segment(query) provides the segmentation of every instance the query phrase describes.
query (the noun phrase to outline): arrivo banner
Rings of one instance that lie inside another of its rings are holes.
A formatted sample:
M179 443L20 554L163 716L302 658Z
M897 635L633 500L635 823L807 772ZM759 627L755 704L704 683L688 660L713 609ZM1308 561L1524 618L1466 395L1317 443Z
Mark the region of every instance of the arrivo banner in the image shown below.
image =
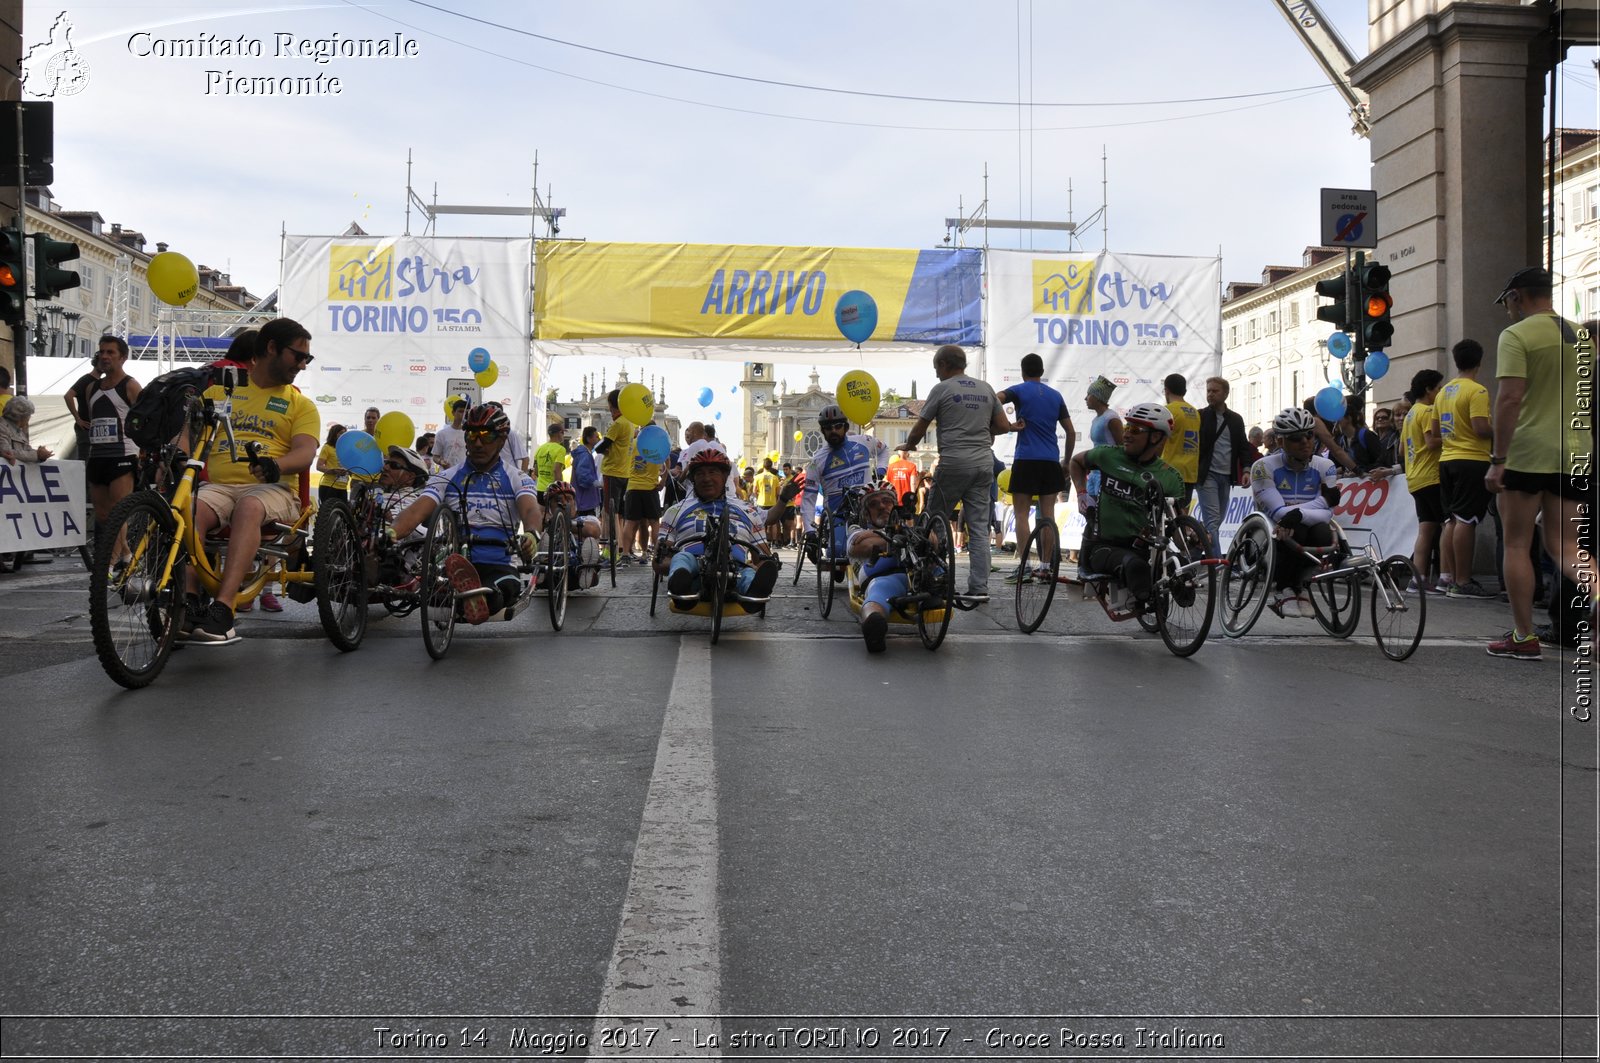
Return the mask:
M318 405L325 430L332 422L359 427L366 408L406 413L419 434L439 426L451 378L473 378L468 356L478 347L488 351L499 373L482 398L502 402L519 431L544 422L544 368L532 353L530 341L532 242L529 238L347 237L290 236L285 239L281 308L312 331L315 362L296 382Z
M842 342L834 311L841 296L850 291L866 292L876 304L878 324L870 339L875 342L982 344L982 257L979 249L887 249L544 241L538 245L536 263L536 339L551 341L614 337Z
M10 464L0 460L0 553L47 550L79 546L86 542L86 487L84 462L68 460Z
M1335 518L1346 533L1352 547L1359 549L1372 541L1380 557L1398 554L1411 555L1418 530L1415 506L1404 475L1384 479L1348 478L1339 480L1340 501L1334 512ZM1249 488L1235 487L1230 494L1229 504L1219 531L1220 553L1226 552L1241 522L1255 507Z

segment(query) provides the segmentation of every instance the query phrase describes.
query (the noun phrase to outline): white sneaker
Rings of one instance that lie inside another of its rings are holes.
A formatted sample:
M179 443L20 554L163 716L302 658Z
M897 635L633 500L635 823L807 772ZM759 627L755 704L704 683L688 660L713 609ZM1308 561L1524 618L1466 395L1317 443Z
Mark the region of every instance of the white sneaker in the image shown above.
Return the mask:
M1282 591L1275 591L1267 604L1273 611L1286 618L1297 618L1301 615L1298 605L1298 600L1292 592Z

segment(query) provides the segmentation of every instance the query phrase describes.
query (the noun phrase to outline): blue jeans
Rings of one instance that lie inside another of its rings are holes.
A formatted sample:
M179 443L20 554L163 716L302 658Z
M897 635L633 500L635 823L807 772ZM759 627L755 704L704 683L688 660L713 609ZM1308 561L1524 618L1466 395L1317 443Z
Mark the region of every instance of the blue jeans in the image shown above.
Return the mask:
M700 575L700 555L686 549L675 554L670 562L668 579L677 572L683 570L690 571L693 579L692 588L694 593L699 594L702 590ZM740 569L735 582L735 593L741 595L746 593L755 576L754 568L746 566Z
M1198 497L1203 521L1208 537L1208 556L1217 558L1217 544L1220 524L1227 508L1231 489L1234 481L1228 474L1209 472L1204 474L1198 484Z

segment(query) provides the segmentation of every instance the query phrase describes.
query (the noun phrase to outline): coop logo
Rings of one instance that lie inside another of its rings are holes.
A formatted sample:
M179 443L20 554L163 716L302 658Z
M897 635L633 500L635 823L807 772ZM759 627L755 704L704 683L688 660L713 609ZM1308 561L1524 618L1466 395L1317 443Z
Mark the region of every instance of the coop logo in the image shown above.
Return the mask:
M414 362L408 366L410 374L425 374L428 370L426 363L418 363Z
M1365 517L1369 517L1381 510L1389 495L1388 481L1367 479L1347 484L1342 487L1340 503L1333 511L1336 516L1342 515L1352 518L1353 522L1358 523Z
M482 332L483 312L475 307L432 307L403 301L414 297L473 299L481 270L448 262L431 263L421 255L396 256L394 246L334 245L330 248L328 262L329 329L336 333L367 333Z
M1095 271L1095 260L1066 261L1048 259L1033 261L1034 290L1036 294L1035 313L1078 315L1094 313L1093 290Z

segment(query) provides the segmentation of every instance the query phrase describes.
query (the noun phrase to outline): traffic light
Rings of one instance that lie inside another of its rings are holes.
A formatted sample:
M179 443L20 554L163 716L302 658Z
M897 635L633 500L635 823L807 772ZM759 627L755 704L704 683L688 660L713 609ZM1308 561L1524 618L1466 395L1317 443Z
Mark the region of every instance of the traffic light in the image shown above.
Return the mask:
M1378 351L1386 349L1392 340L1394 331L1391 316L1393 301L1389 291L1391 272L1387 267L1377 263L1366 263L1362 268L1360 279L1361 303L1361 328L1365 349L1369 351Z
M25 247L20 227L11 226L0 229L0 320L15 326L24 324L25 318L25 307L26 293L23 281L25 274Z
M1351 311L1352 296L1356 289L1354 272L1347 269L1344 273L1315 283L1315 291L1318 297L1332 298L1336 301L1330 306L1319 306L1316 310L1316 317L1320 320L1331 322L1340 331L1349 332L1355 330L1355 316Z
M34 298L41 301L53 299L63 291L81 286L81 276L74 270L59 268L60 263L78 259L80 252L78 245L72 241L57 240L44 233L35 232L27 237L35 244L34 271Z

